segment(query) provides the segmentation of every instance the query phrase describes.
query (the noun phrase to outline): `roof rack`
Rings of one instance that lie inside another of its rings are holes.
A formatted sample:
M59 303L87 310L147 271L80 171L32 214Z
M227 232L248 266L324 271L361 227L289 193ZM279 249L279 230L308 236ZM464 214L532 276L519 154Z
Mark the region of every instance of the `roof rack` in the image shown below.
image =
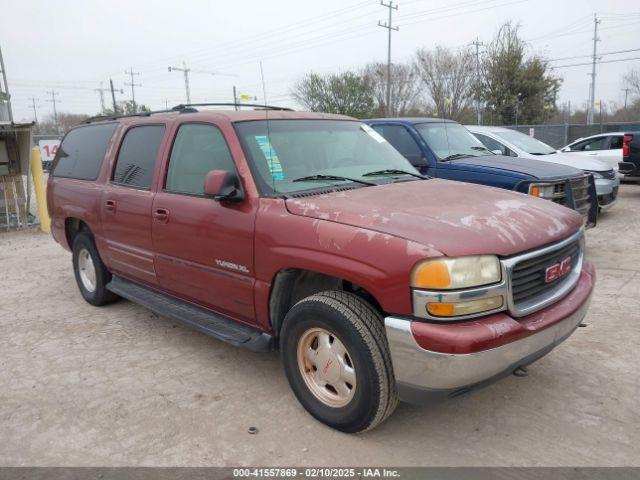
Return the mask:
M294 111L293 109L285 107L273 106L261 104L231 103L195 103L191 104L180 104L168 109L141 112L130 114L108 115L99 115L91 117L80 123L87 124L99 121L108 121L122 118L139 117L144 117L162 113L173 113L177 112L182 113L194 113L199 111L193 107L200 106L220 106L243 107L251 107L262 110Z
M137 117L143 117L150 116L154 114L165 113L174 113L177 111L181 112L185 111L192 112L198 111L194 109L182 109L175 107L171 108L173 109L168 109L152 111L144 111L131 114L105 115L99 115L91 117L87 119L82 122L83 124L96 122L99 121L105 121L114 120L122 118Z
M208 106L219 106L242 107L252 107L256 109L265 110L292 111L293 109L285 107L267 105L263 104L234 103L191 103L187 104L180 104L173 107L173 110L179 110L186 113L185 110L191 107Z

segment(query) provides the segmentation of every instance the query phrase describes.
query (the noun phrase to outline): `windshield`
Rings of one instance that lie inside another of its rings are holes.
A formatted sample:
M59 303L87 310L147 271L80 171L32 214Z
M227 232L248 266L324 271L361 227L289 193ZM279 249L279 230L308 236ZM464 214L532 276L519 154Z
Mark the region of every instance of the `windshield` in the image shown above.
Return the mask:
M455 123L424 123L415 125L415 127L439 160L450 160L450 159L474 156L484 156L492 154L483 144L464 127Z
M260 189L267 192L289 193L316 188L353 183L364 186L389 181L392 175L381 170L402 170L410 173L405 178L417 180L411 174L418 174L414 167L381 136L367 125L356 121L324 120L271 120L267 121L236 122L235 127ZM372 172L380 172L376 175L365 175Z
M555 153L555 149L544 143L523 133L516 131L511 130L507 131L503 131L495 132L497 136L501 137L511 143L518 148L529 154L546 155Z

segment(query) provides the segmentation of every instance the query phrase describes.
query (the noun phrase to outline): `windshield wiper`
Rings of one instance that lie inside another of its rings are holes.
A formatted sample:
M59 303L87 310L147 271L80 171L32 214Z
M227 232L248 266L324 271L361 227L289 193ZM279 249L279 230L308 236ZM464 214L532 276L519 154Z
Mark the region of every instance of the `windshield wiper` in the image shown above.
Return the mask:
M377 183L370 182L359 179L341 176L333 175L316 174L316 175L305 176L292 180L292 182L313 181L335 180L342 181L349 181L369 186L377 186Z
M448 161L456 159L464 158L469 157L473 157L474 155L473 155L457 153L448 156L440 160L443 161Z
M486 151L493 155L495 154L492 151L485 147L479 146L472 146L471 149L476 150L482 151Z
M530 152L530 154L540 156L544 155L555 154L556 152L554 151L552 152Z
M400 174L413 176L422 179L429 179L429 177L416 173L399 169L384 169L382 170L368 172L361 175L364 177L368 176L387 175Z

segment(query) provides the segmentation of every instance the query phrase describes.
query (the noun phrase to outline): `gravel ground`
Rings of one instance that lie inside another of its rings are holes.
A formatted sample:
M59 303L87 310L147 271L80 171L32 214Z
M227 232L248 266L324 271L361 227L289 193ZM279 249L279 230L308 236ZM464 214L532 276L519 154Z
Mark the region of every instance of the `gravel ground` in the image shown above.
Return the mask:
M0 465L76 466L335 465L529 466L640 466L640 430L638 416L640 385L640 185L622 185L619 204L601 216L598 227L587 234L588 254L597 267L598 280L586 327L579 329L569 340L534 365L527 378L509 377L485 389L428 409L402 404L391 418L372 432L352 436L333 431L312 419L296 401L287 384L277 353L259 354L238 349L187 329L125 300L99 309L84 302L77 290L71 268L71 257L47 235L35 232L0 233ZM260 429L256 436L246 433L251 425Z

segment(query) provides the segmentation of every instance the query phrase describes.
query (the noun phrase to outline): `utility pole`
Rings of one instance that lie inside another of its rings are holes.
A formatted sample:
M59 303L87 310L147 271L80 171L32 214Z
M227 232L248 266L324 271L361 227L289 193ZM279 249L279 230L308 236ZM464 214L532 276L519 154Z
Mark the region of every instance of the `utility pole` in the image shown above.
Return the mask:
M99 93L100 98L101 112L105 112L106 108L104 93L110 91L110 89L103 88L103 82L100 82L100 87L95 89L95 91Z
M485 45L476 38L476 41L471 43L472 46L475 46L476 64L476 99L477 121L477 125L481 125L481 119L480 102L479 93L480 71L480 62L479 58L480 54L480 47Z
M134 72L132 67L131 66L130 71L125 71L125 74L130 75L131 79L131 83L125 83L125 86L131 86L132 100L133 107L134 113L137 113L137 108L135 100L135 92L134 90L136 86L141 86L141 84L136 84L134 81L134 76L139 75L141 74L138 72Z
M2 54L2 51L0 47L0 73L2 73L2 78L4 85L4 90L0 84L0 101L6 101L7 108L7 112L9 117L9 121L13 124L13 116L11 104L11 97L7 81L6 71ZM0 106L2 106L1 102Z
M393 10L398 10L398 5L394 5L392 0L390 0L388 4L381 0L380 4L384 7L388 8L388 21L383 24L379 21L378 26L388 29L388 40L387 63L387 82L386 99L387 115L392 116L391 99L391 40L392 36L391 35L392 31L399 31L399 26L393 27L392 22L392 14Z
M236 86L234 84L233 89L234 109L237 111L238 110L238 106Z
M625 92L624 103L624 108L626 111L627 107L628 94L630 90L629 88L625 88L621 90Z
M35 123L38 123L37 113L37 109L36 102L38 99L34 97L30 97L31 103L30 107L31 106L33 110L34 118Z
M56 130L58 134L60 133L57 114L56 103L59 101L55 98L59 93L53 90L47 92L51 97L52 98L45 101L51 102L53 107L54 121L56 126Z
M118 113L117 105L115 95L114 87L112 79L109 80L110 84L110 88L112 100L114 115L117 115Z
M189 72L192 70L186 67L186 62L183 61L183 68L169 66L168 71L170 72L174 70L177 71L182 71L184 75L185 87L186 96L187 104L191 103L190 91L189 78Z
M597 37L598 26L602 20L597 19L597 14L594 13L594 25L593 48L592 64L591 81L589 104L587 119L587 124L592 125L594 122L595 96L596 69L597 57L597 42L601 40Z

